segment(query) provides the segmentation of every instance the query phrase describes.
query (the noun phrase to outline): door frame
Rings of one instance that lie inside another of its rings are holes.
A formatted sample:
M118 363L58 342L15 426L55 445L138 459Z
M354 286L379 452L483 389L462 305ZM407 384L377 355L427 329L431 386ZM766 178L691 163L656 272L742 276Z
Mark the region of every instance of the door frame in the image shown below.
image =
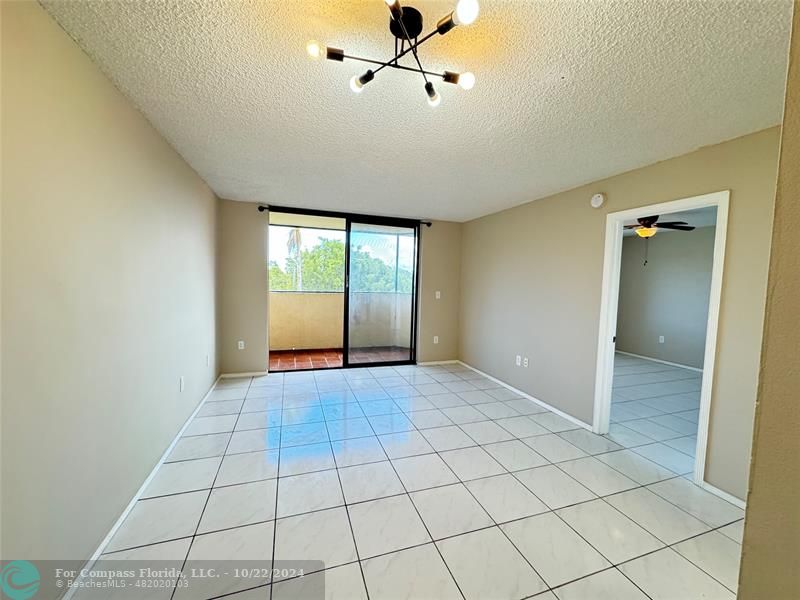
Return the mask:
M663 215L708 207L717 207L716 226L707 322L696 451L694 465L693 481L700 486L704 484L712 391L716 364L717 341L729 210L730 190L715 192L606 214L606 225L600 315L599 324L592 432L605 435L609 431L616 332L624 221L634 219L645 214Z
M345 219L345 256L343 330L342 335L342 368L353 368L408 365L416 365L417 357L417 337L420 282L420 250L421 240L420 229L421 225L431 226L430 222L404 218L387 217L352 213L270 205L259 205L258 210L284 213L337 218ZM414 233L415 269L413 287L413 300L411 310L410 358L406 360L350 364L348 358L349 339L350 335L349 316L349 280L350 244L351 226L353 222L363 224L392 226L413 229ZM298 369L297 372L316 369Z

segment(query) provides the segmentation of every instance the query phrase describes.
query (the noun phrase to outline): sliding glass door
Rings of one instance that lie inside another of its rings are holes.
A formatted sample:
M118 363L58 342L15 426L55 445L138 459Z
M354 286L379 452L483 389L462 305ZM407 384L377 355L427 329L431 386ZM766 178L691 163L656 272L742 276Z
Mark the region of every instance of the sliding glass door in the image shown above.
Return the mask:
M348 221L347 237L346 322L345 351L346 365L353 366L387 363L410 362L415 359L415 341L418 239L419 224L395 224L391 221L361 222L352 219Z

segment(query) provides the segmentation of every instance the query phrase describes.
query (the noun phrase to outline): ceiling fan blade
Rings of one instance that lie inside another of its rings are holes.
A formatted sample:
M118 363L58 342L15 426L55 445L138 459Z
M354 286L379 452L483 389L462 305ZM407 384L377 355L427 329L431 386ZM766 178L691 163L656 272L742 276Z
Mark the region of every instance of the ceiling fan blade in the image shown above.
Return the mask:
M694 226L675 224L667 224L669 223L661 224L660 223L655 225L655 227L663 229L667 229L683 231L691 231L695 229Z
M632 225L624 225L624 229L634 229L640 227L640 225L636 224Z
M664 222L659 222L656 224L660 226L663 225L688 225L688 223L687 222L679 221L666 221Z

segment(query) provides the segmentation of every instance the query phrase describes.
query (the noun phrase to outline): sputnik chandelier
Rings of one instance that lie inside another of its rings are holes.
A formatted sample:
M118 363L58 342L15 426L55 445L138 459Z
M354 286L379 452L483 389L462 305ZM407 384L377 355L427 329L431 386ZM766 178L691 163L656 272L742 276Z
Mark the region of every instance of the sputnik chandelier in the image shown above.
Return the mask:
M429 105L435 107L440 104L441 98L429 78L441 78L445 83L456 84L467 91L475 85L475 77L471 72L457 73L449 71L442 73L432 72L424 69L418 54L418 47L437 34L444 35L458 25L469 25L475 21L479 12L478 0L458 0L455 11L439 20L434 30L420 38L423 28L423 18L418 10L410 6L402 6L399 0L385 0L391 14L389 29L394 36L395 48L394 57L385 62L346 54L343 50L324 46L313 40L307 44L308 54L315 59L325 56L329 60L342 62L346 59L377 65L377 68L368 69L364 74L354 76L350 82L350 89L357 94L384 68L390 68L422 74ZM412 54L417 67L400 65L398 60L408 53Z

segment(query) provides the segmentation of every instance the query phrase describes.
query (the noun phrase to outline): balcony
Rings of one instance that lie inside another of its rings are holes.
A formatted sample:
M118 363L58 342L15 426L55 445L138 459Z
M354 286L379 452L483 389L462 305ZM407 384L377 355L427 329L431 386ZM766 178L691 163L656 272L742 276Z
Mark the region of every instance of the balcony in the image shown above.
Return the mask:
M273 291L269 293L269 332L270 370L279 370L341 366L344 325L344 292ZM402 360L408 359L408 342L412 316L410 294L398 292L355 292L350 295L350 363Z

